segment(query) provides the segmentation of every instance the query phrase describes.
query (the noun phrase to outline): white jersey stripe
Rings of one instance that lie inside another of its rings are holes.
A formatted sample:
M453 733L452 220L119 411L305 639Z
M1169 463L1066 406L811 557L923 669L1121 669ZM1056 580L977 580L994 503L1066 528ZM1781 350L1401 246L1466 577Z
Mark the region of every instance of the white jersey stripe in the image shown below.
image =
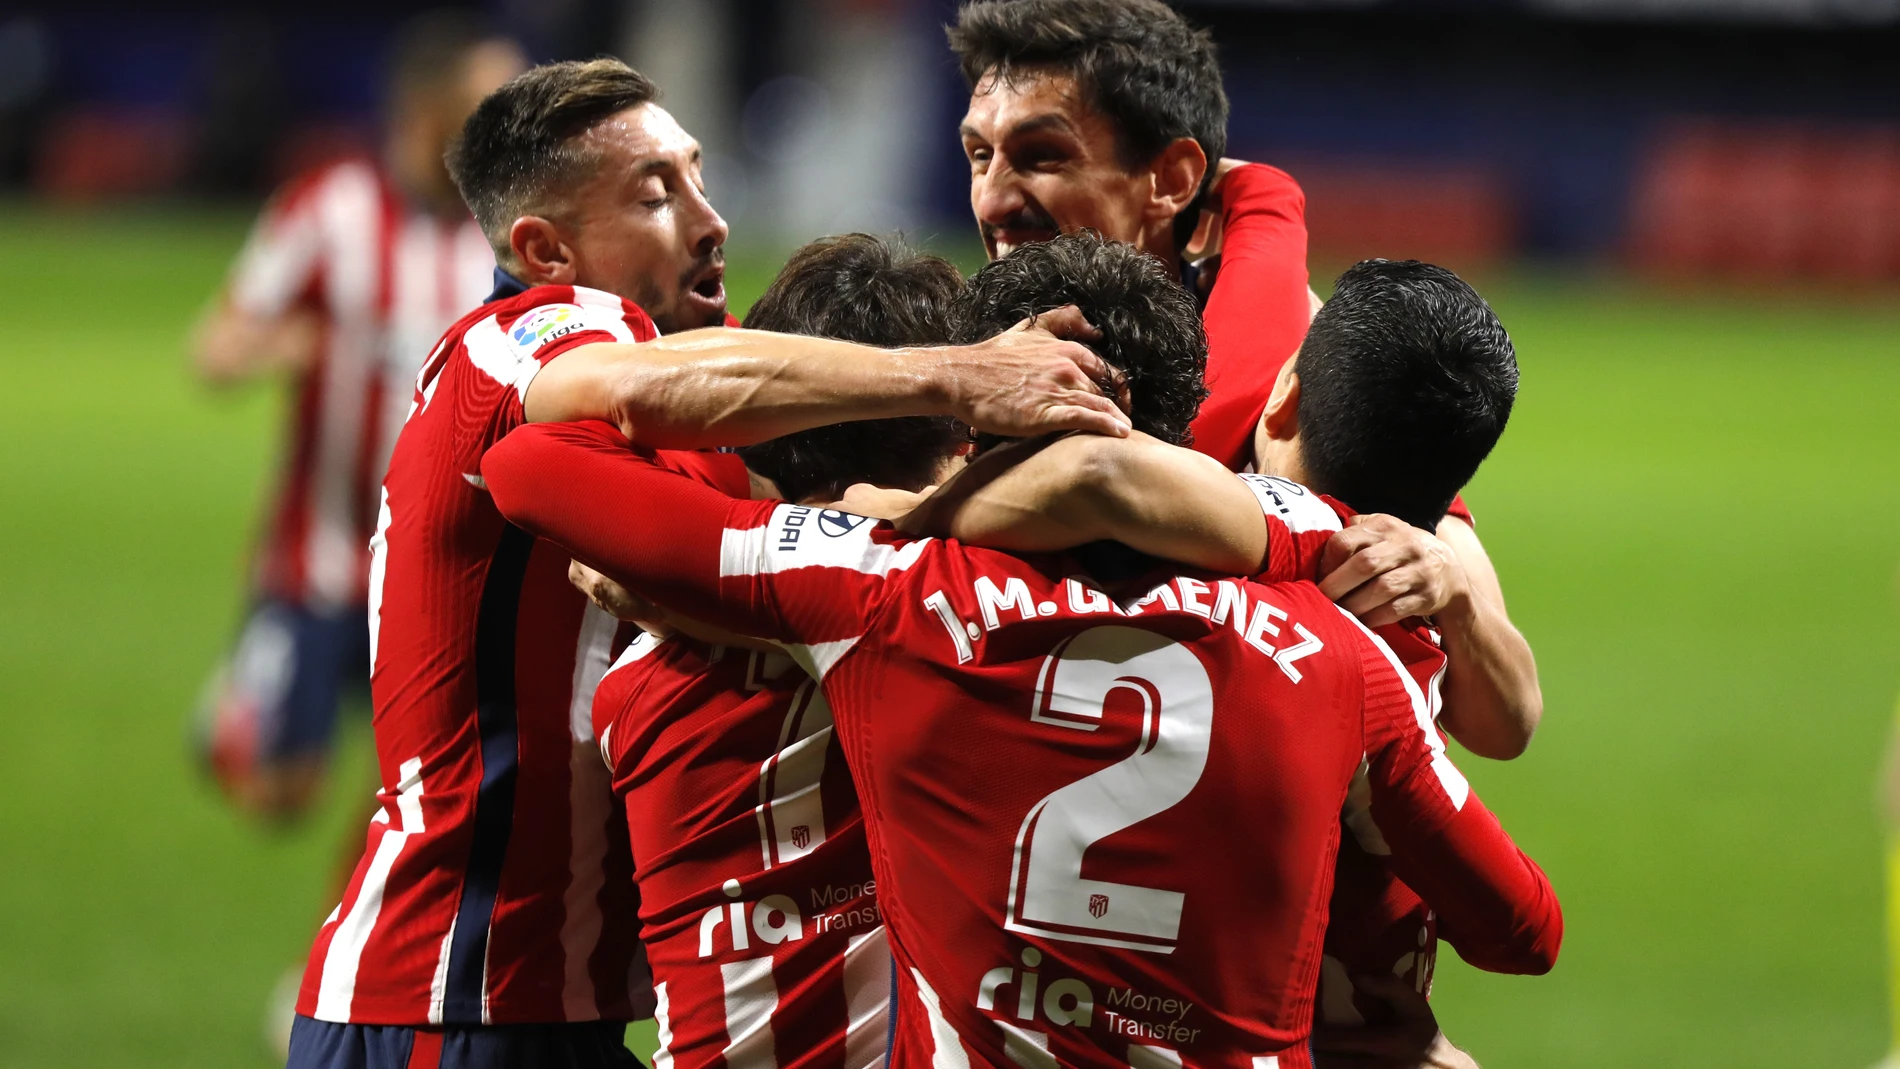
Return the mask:
M1130 1044L1128 1051L1128 1063L1131 1069L1181 1069L1183 1063L1179 1050L1144 1044Z
M970 1069L969 1058L956 1031L943 1015L938 995L925 979L920 971L913 967L911 972L927 1017L933 1041L932 1069Z
M670 1006L667 985L664 981L654 985L653 990L655 1001L654 1018L656 1025L658 1045L653 1057L653 1069L673 1069L674 1059L670 1048L673 1040L670 1018Z
M401 763L397 802L403 828L385 828L355 900L335 928L323 963L315 1015L316 1019L341 1023L348 1023L360 959L379 914L388 876L409 835L423 833L421 759L417 756ZM386 822L386 809L377 813Z
M834 730L830 706L815 684L802 684L786 714L778 751L761 765L759 784L760 805L756 808L764 868L787 864L816 850L828 837L821 787Z
M770 956L721 964L728 1042L722 1053L728 1069L776 1069L775 1037L772 1028L772 1018L778 999Z
M592 950L598 944L604 922L598 897L607 877L600 860L608 854L607 827L613 797L610 777L591 740L575 741L570 756L570 876L563 898L565 910L560 936L565 955L563 1006L569 1020L586 1020L598 1013L595 987L590 969Z
M1387 644L1350 612L1335 606L1342 615L1353 623L1375 646L1400 679L1408 696L1416 722L1431 753L1431 767L1456 810L1461 810L1469 795L1469 782L1449 759L1443 740L1437 732L1430 707L1415 681Z
M1045 1032L1024 1029L1011 1023L999 1020L997 1024L1003 1035L1004 1052L1011 1062L1023 1069L1056 1069L1057 1061L1048 1051L1049 1037Z
M846 948L843 968L848 1020L846 1036L844 1069L871 1069L882 1064L887 1055L891 993L891 963L885 927L880 926L867 933L851 937Z
M848 569L869 575L883 576L910 568L933 540L920 539L896 548L871 537L877 523L868 518L842 512L799 505L781 504L774 509L768 523L757 528L726 529L721 536L721 577L771 575L812 567Z

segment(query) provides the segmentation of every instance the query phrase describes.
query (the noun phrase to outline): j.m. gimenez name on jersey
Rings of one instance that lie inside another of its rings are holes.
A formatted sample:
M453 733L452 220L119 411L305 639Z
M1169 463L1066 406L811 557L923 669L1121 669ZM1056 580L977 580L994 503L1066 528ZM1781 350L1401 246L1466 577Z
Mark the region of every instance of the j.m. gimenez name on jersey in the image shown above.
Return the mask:
M952 1069L971 1064L1303 1068L1342 806L1362 760L1391 866L1458 930L1463 956L1487 968L1541 972L1554 958L1562 927L1555 897L1540 870L1516 849L1446 756L1424 696L1388 646L1307 583L1157 572L1118 598L1063 556L1024 558L936 539L912 539L862 517L782 503L737 501L654 464L603 424L525 427L488 452L483 474L502 514L654 597L721 626L777 639L823 686L856 784L899 985L894 1065ZM1326 507L1290 483L1254 482L1281 553L1304 516Z

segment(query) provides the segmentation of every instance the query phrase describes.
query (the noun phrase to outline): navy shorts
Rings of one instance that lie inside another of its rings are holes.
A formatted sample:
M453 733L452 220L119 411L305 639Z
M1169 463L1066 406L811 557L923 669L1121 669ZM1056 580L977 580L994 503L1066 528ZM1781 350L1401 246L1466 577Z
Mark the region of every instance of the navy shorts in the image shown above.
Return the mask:
M624 1046L625 1022L478 1026L417 1027L345 1024L320 1021L299 1015L292 1027L287 1069L644 1069L640 1060Z
M324 611L274 599L262 599L254 606L231 653L215 674L206 692L200 716L200 743L206 759L220 779L241 778L255 768L327 753L334 736L339 707L346 695L367 693L369 666L367 611L363 606Z

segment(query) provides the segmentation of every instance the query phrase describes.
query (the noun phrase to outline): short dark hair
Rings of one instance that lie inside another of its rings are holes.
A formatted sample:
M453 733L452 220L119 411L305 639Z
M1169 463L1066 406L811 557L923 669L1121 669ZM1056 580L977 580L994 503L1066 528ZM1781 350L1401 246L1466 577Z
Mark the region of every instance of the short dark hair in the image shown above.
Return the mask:
M1177 138L1196 140L1209 159L1199 194L1175 219L1175 242L1185 245L1195 229L1202 201L1226 149L1229 106L1211 33L1195 29L1161 0L977 0L960 7L955 24L947 29L949 43L972 90L992 70L1004 80L1027 71L1056 69L1074 78L1092 107L1114 123L1124 164L1131 168L1147 164Z
M1133 428L1175 445L1189 442L1189 426L1207 393L1204 383L1207 343L1197 304L1156 259L1125 243L1107 240L1090 230L1024 246L982 268L972 279L962 301L957 340L967 343L989 337L1028 317L1075 303L1101 335L1090 347L1125 375L1131 403L1130 418Z
M615 58L545 64L526 71L483 99L448 150L446 161L453 180L500 258L509 259L509 227L521 214L541 208L549 196L592 174L598 161L575 144L576 139L615 114L657 98L657 88L649 79Z
M816 240L797 250L745 318L747 328L834 338L884 348L946 344L951 339L954 304L965 282L949 261L865 234L855 233ZM899 489L920 490L935 480L943 462L969 441L968 427L950 417L905 417L832 424L737 449L750 469L773 480L785 500L800 501L822 496L835 500L849 485L862 482Z
M1342 499L1359 511L1387 513L1432 530L1504 432L1520 377L1512 341L1490 306L1473 288L1448 269L1420 262L1374 259L1360 262L1338 277L1332 298L1317 313L1295 361L1301 386L1298 413L1303 462L1314 488Z

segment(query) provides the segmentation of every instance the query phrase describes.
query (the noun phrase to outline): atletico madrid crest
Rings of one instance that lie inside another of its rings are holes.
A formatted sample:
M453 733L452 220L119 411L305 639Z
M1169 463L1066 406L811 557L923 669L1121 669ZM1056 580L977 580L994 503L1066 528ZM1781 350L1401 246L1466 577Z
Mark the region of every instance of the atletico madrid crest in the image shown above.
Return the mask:
M796 848L802 850L808 847L810 842L810 835L809 826L801 824L793 827L790 832L790 840Z
M1100 918L1106 913L1109 903L1109 897L1104 894L1091 894L1089 900L1089 911L1093 917Z

